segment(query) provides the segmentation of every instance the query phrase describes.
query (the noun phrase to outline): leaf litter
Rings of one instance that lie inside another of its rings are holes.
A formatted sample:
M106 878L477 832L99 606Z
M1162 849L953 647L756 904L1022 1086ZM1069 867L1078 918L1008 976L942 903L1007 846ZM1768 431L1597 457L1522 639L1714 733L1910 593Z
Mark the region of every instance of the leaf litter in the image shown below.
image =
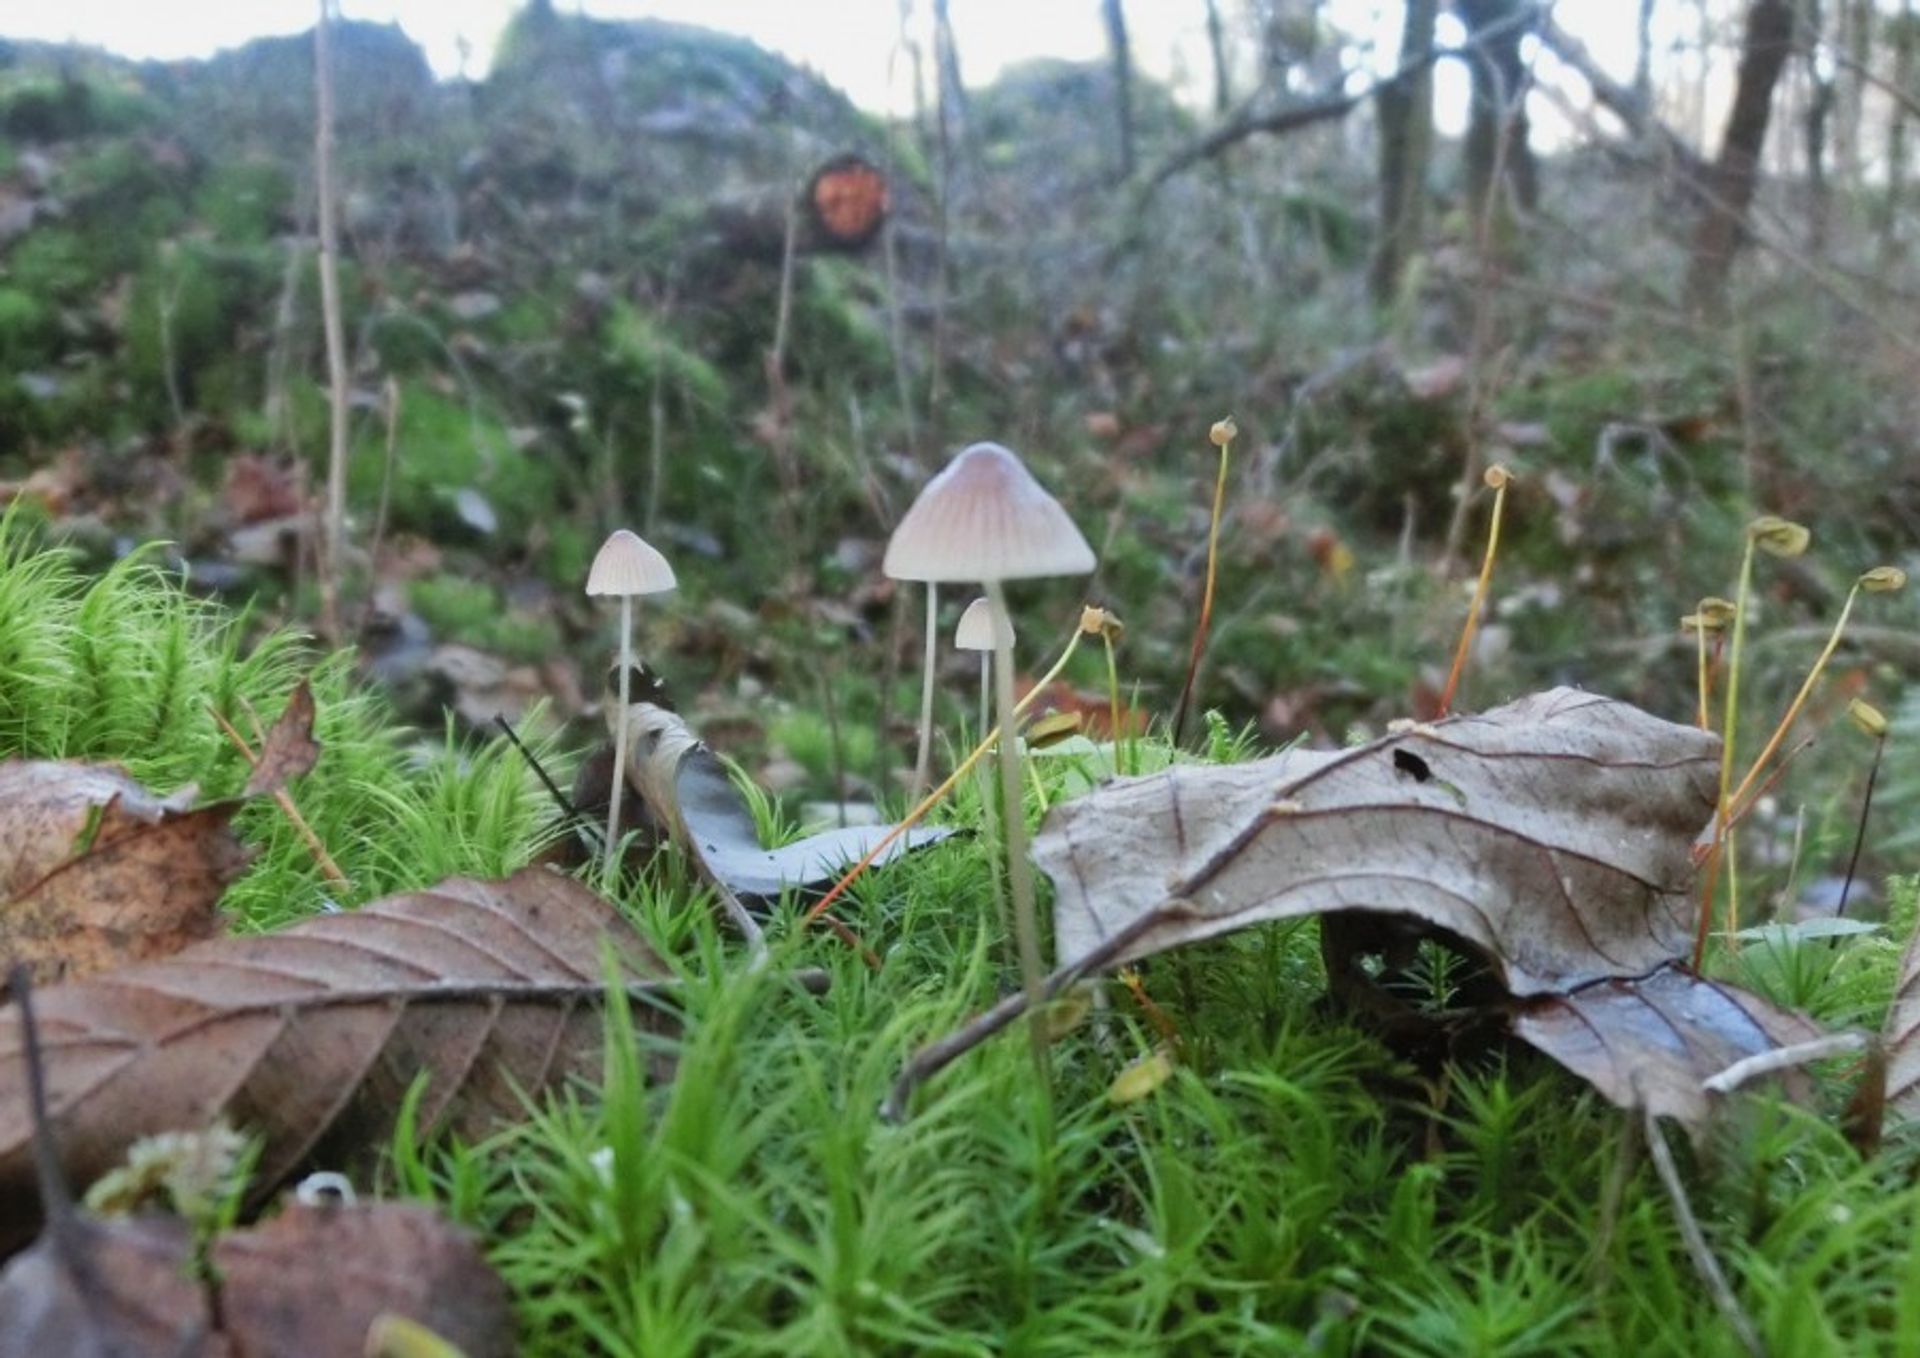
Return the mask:
M1692 938L1695 846L1714 818L1719 740L1714 734L1664 721L1619 701L1561 687L1473 716L1398 725L1383 737L1344 751L1295 750L1237 766L1178 765L1145 777L1121 779L1053 809L1034 840L1035 859L1054 881L1058 967L1045 988L1050 996L1081 976L1264 922L1297 918L1380 919L1407 940L1442 938L1483 959L1499 986L1495 1004L1515 1034L1586 1080L1616 1105L1674 1118L1699 1135L1715 1104L1703 1082L1741 1060L1819 1038L1817 1024L1737 987L1694 975L1679 965ZM1022 1012L1018 995L919 1052L902 1072L886 1111L901 1116L914 1086ZM1336 992L1374 985L1364 956L1332 945L1326 959ZM1327 929L1322 940L1383 934Z
M195 807L196 791L189 787L159 798L116 766L20 758L0 762L0 951L28 965L35 981L46 983L168 954L221 932L218 899L251 857L231 828L232 818L250 797L274 794L312 766L320 751L311 734L314 712L311 692L303 682L266 736L257 765L241 796Z

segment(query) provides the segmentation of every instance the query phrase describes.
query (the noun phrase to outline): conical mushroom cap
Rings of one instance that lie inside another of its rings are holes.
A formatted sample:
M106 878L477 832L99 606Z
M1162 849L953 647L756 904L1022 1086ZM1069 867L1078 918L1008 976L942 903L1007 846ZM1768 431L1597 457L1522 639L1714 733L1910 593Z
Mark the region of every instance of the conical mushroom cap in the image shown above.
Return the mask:
M626 529L618 529L607 538L592 562L585 591L589 595L633 596L664 592L676 589L677 582L673 570L663 555L637 535Z
M1091 548L1059 503L1036 481L1013 452L995 443L977 443L964 450L924 487L891 537L882 568L889 578L931 582L1001 580L1090 574L1096 564Z
M963 613L957 625L954 640L955 649L974 651L992 651L995 647L994 616L988 598L975 598ZM1006 625L1006 634L1009 645L1013 639L1011 620Z

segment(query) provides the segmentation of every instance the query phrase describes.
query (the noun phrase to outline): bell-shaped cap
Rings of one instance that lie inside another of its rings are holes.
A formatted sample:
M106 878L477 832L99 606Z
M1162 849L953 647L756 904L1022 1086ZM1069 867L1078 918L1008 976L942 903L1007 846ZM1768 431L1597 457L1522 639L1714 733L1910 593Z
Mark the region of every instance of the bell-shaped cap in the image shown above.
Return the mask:
M1091 548L1059 503L1037 482L1014 453L995 443L977 443L962 451L924 487L891 537L882 567L889 578L930 582L1003 580L1090 574L1096 564Z
M626 529L618 529L607 538L593 560L585 592L590 595L634 596L665 592L675 589L677 583L673 570L663 555L637 535Z
M995 615L987 598L980 597L973 600L963 613L957 625L954 640L955 649L983 652L995 650ZM1006 640L1010 646L1014 636L1010 618L1004 623Z

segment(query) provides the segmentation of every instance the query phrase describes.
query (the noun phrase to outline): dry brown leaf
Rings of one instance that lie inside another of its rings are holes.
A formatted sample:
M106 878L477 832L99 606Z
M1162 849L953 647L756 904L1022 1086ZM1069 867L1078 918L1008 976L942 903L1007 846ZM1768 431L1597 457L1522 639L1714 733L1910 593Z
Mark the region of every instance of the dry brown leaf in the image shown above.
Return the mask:
M195 1246L187 1222L172 1216L101 1218L77 1213L64 1218L0 1274L0 1358L224 1358L361 1358L373 1323L383 1315L404 1316L458 1347L465 1358L505 1358L513 1352L513 1321L508 1291L468 1233L420 1204L378 1203L331 1207L292 1205L265 1224L219 1237L208 1254L220 1284L218 1309L205 1282L195 1277Z
M248 797L274 792L313 767L321 751L312 734L316 711L310 684L303 679L292 692L281 715L269 729L242 795Z
M237 801L188 810L181 797L157 799L116 767L12 759L0 764L0 917L0 950L29 966L35 979L44 983L170 952L220 932L217 900L249 858L229 826Z
M106 1220L76 1214L59 1224L0 1271L0 1358L225 1358L232 1350L213 1334L205 1290L190 1276L191 1234L184 1220L159 1216Z
M817 889L834 881L892 828L881 824L829 830L770 850L761 845L753 815L721 761L676 713L648 702L630 704L628 783L638 794L652 824L667 826L669 837L691 851L701 871L739 897L777 899L785 889ZM950 836L950 829L915 827L876 858L877 866Z
M37 995L54 1132L68 1178L84 1184L116 1164L127 1146L142 1135L204 1127L219 1117L264 1141L255 1184L264 1193L308 1158L339 1164L385 1142L408 1084L422 1073L431 1077L418 1113L423 1128L445 1123L472 1136L499 1118L521 1116L527 1095L588 1069L599 1050L603 947L612 946L630 983L653 987L666 976L664 967L616 911L576 881L539 868L495 883L454 878L431 889L386 898L351 912L321 915L274 934L216 939L164 959L45 989ZM35 1220L23 1052L16 1008L0 1009L0 1252L18 1245ZM662 1030L671 1023L655 1006L639 1006L639 1020Z
M470 1358L506 1358L513 1353L511 1304L505 1284L483 1257L472 1236L423 1205L390 1202L348 1206L291 1206L261 1226L223 1236L213 1247L210 1260L221 1281L222 1330L246 1358L357 1358L365 1352L367 1332L382 1314L399 1315L422 1324Z
M1540 997L1523 1004L1513 1017L1513 1033L1592 1084L1606 1099L1623 1108L1645 1108L1657 1116L1673 1118L1698 1134L1710 1119L1714 1096L1702 1087L1705 1080L1741 1060L1775 1048L1814 1040L1823 1030L1808 1019L1743 990L1668 966L1645 977L1595 982L1559 996ZM1796 1093L1806 1087L1805 1075L1792 1070L1783 1078Z
M244 798L272 792L311 767L320 750L310 734L315 710L309 686L302 681L267 735L260 761L241 798L194 808L192 787L158 799L123 771L110 765L20 760L0 761L0 951L29 965L34 980L44 984L130 962L164 956L221 931L217 900L250 857L229 827Z
M1402 730L1347 751L1294 751L1238 767L1180 766L1143 778L1127 779L1054 809L1035 839L1035 859L1055 880L1058 957L1069 963L1125 931L1131 940L1101 966L1266 921L1352 909L1409 915L1455 933L1484 952L1514 995L1558 993L1598 979L1647 973L1680 953L1691 937L1692 843L1714 809L1718 738L1597 695L1557 688L1483 714Z

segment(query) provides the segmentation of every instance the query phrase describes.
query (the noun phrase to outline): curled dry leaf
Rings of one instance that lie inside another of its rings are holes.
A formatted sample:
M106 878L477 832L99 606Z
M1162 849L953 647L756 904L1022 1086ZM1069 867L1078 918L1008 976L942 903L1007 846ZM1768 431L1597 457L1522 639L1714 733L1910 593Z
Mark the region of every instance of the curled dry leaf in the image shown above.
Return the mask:
M786 889L816 890L832 883L889 831L889 826L859 826L826 831L774 849L762 847L752 813L720 760L677 714L649 703L633 703L627 727L632 744L627 776L653 823L665 827L669 837L687 849L701 871L717 885L739 897L775 899ZM950 836L950 829L915 827L875 859L880 865Z
M1701 1082L1743 1058L1820 1035L1815 1024L1732 987L1695 978L1674 965L1691 944L1693 847L1715 808L1719 738L1596 695L1558 688L1474 717L1403 727L1353 750L1296 751L1236 767L1177 766L1145 778L1124 779L1053 810L1035 840L1035 857L1056 883L1056 939L1062 964L1043 989L1049 995L1079 975L1266 921L1330 913L1322 939L1427 936L1464 944L1483 957L1499 984L1470 1002L1508 1012L1517 1033L1621 1104L1702 1127L1711 1107ZM914 1085L1019 1013L1017 997L915 1055L886 1106L897 1113ZM1329 956L1332 987L1346 994L1352 957Z
M1558 993L1598 979L1650 972L1686 948L1693 918L1691 845L1714 809L1718 738L1597 695L1557 688L1477 716L1403 729L1348 751L1294 751L1238 766L1177 766L1148 777L1124 780L1054 809L1035 839L1035 858L1056 882L1056 940L1063 963L1100 951L1102 967L1265 921L1341 909L1405 914L1451 931L1483 951L1514 995Z
M108 1220L75 1215L49 1231L36 1245L9 1262L0 1279L0 1358L162 1358L222 1358L230 1351L212 1336L206 1292L190 1275L191 1231L180 1218L155 1216Z
M614 909L577 882L539 868L495 883L453 878L431 889L389 897L350 912L318 916L274 934L210 940L171 957L44 989L37 996L53 1130L68 1178L84 1184L113 1166L137 1137L207 1126L219 1118L264 1141L254 1183L264 1193L309 1158L339 1165L385 1143L408 1085L420 1074L430 1079L418 1114L423 1128L445 1123L469 1135L524 1113L524 1098L590 1067L599 1050L603 949L610 948L634 988L657 988L666 969ZM35 1221L24 1062L17 1008L0 1009L0 1252L17 1246ZM664 1030L671 1020L651 1004L634 1010L641 1021Z

